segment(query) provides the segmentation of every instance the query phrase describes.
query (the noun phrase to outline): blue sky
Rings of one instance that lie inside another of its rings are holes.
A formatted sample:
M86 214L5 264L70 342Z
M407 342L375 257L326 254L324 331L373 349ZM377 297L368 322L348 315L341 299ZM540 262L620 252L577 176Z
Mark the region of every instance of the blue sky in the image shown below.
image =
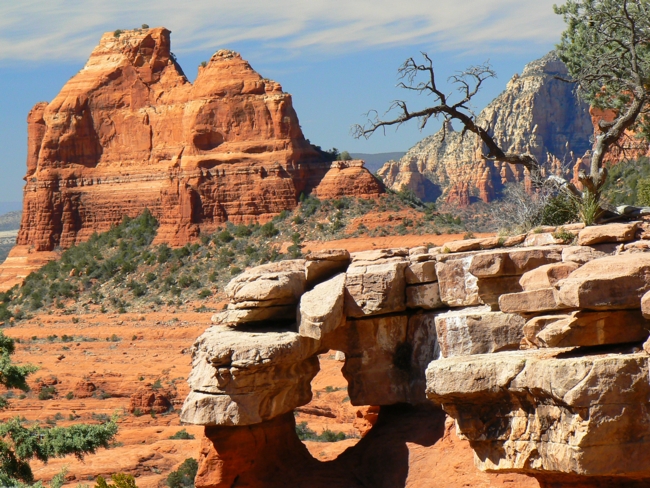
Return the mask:
M66 81L80 69L104 32L137 27L144 23L172 30L172 49L190 80L195 78L198 65L222 47L239 51L261 75L278 81L292 95L304 134L313 142L325 148L371 153L405 150L440 127L434 121L421 133L414 124L373 136L369 141L353 139L349 134L351 125L364 121L363 114L370 109L385 110L393 99L405 97L396 86L396 70L407 57L428 51L443 79L460 69L489 60L498 73L498 79L490 81L475 102L478 111L503 90L513 73L520 73L524 64L547 53L558 40L564 24L552 11L553 0L390 0L248 0L244 2L214 0L135 2L131 0L5 0L0 3L0 141L2 176L0 180L0 202L21 201L26 152L26 115L35 102L53 99ZM426 104L426 97L408 99L415 104Z

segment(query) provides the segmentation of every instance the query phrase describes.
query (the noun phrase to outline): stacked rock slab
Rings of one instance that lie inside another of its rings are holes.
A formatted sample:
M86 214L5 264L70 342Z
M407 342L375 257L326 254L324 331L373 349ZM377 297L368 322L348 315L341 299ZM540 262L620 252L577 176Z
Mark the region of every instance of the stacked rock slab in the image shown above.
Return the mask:
M353 253L329 251L249 269L231 281L226 290L230 303L193 347L193 368L189 380L191 391L182 410L182 421L206 426L210 442L203 456L203 472L224 467L230 447L221 444L233 436L222 430L250 427L256 432L275 432L277 421L287 425L283 435L291 435L291 411L311 401L310 383L318 370L317 354L332 350L344 352L343 370L351 403L382 408L405 403L418 408L433 401L456 421L458 431L475 450L477 467L486 471L519 473L535 476L543 486L583 486L611 486L650 479L646 449L650 433L650 391L647 345L650 311L650 255L638 236L646 236L645 224L634 223L593 228L572 228L576 243L537 246L533 235L556 234L553 228L507 239L481 239L451 242L439 248L385 249ZM229 466L229 476L236 476L237 467ZM295 445L289 438L279 444Z

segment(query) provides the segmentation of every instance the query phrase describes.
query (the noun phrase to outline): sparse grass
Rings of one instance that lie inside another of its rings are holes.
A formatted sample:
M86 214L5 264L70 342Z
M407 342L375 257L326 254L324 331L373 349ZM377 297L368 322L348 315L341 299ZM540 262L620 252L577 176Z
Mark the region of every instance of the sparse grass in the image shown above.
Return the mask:
M336 442L344 440L347 438L346 434L342 432L336 432L326 429L320 434L318 434L307 426L307 422L302 422L296 426L296 433L301 441L330 442Z
M170 436L169 439L178 440L190 440L195 438L195 436L187 432L186 429L183 429Z
M133 219L125 217L121 224L102 234L93 234L88 241L64 251L59 260L51 262L26 278L24 285L0 294L0 320L22 320L28 311L60 310L65 314L73 315L72 323L80 323L79 315L87 313L117 313L154 311L166 305L183 308L184 304L199 300L205 301L205 311L210 311L210 303L232 278L248 267L302 256L304 240L329 240L352 236L377 236L403 234L407 232L424 233L459 232L460 220L455 216L436 213L434 206L421 204L412 195L391 193L381 198L371 200L348 198L325 200L302 196L300 205L292 212L286 211L266 224L236 225L229 222L212 234L201 235L198 242L174 249L165 244L151 246L159 224L148 211ZM389 212L396 216L405 210L418 212L411 217L396 217L388 224L370 230L366 225L353 226L353 220L370 212ZM281 252L282 244L290 243L287 253ZM195 310L197 305L190 305L187 310ZM50 342L62 340L55 337Z

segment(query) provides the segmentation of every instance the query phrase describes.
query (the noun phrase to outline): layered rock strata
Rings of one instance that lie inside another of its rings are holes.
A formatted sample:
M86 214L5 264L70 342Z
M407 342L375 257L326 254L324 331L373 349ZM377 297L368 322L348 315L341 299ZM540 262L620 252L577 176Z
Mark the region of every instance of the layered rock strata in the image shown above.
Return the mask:
M571 85L555 77L568 77L566 67L553 52L526 65L521 75L515 75L508 83L505 90L479 114L477 122L488 130L498 144L507 152L530 153L551 172L571 178L573 168L583 154L591 148L590 137L594 133L588 105L578 100ZM446 201L466 205L479 199L488 202L496 198L507 183L524 181L526 174L522 167L487 160L481 156L486 152L478 138L455 130L448 122L441 131L420 141L399 161L389 161L378 172L387 186L395 190L409 188L425 201L432 201L441 196Z
M252 457L244 453L245 467L230 454L234 438L270 438L277 429L283 430L273 455L281 467L288 456L314 467L312 476L295 486L320 486L323 466L306 456L294 436L291 411L311 401L310 382L318 370L317 354L330 350L342 351L345 361L342 371L348 383L349 400L354 405L373 405L381 414L408 405L425 412L434 403L455 420L459 434L471 444L479 470L535 476L542 486L641 486L650 480L646 450L650 432L648 365L650 318L650 254L644 240L648 223L630 223L631 233L615 224L597 229L572 226L576 242L598 241L590 245L527 246L532 235L503 240L454 241L440 248L388 249L351 253L338 251L252 268L233 280L227 289L233 308L244 302L252 310L268 309L264 301L279 300L295 312L250 320L223 312L193 347L193 369L189 381L191 389L181 415L183 422L206 425L206 442L197 487L231 486L214 482L242 475L257 480L251 486L276 486L260 481L270 467L255 466ZM331 270L318 279L308 280L310 262Z
M290 96L278 83L261 76L238 53L220 49L200 68L194 84L189 82L171 52L170 31L164 28L105 33L84 67L68 81L51 103L38 103L28 115L28 153L23 218L17 244L48 252L58 246L65 248L119 222L125 214L134 217L148 207L161 223L157 240L179 245L196 238L201 230L209 230L226 221L241 222L264 221L296 206L300 194L313 191L324 199L348 195L375 196L382 192L381 186L359 161L330 163L304 138Z

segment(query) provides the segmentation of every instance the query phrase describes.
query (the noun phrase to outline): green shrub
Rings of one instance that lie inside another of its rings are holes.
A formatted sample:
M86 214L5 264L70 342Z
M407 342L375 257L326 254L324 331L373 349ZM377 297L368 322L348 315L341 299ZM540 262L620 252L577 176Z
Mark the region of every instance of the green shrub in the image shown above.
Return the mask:
M195 436L187 432L186 429L183 429L170 436L169 439L178 440L188 440L195 439Z
M199 293L199 298L204 299L212 295L212 293L210 290L206 289L202 289Z
M72 392L68 392L65 397L67 400L71 400L74 399L74 393Z
M119 473L111 475L111 479L113 482L113 484L108 484L102 476L98 476L96 483L97 483L94 488L137 488L134 476L129 474Z
M180 466L177 470L170 473L167 478L167 486L170 488L190 488L194 487L194 479L198 471L198 462L192 458L187 458Z
M279 232L279 231L272 222L267 222L266 224L262 225L260 229L260 233L263 237L270 238L275 236L280 233Z
M56 393L56 389L54 387L50 386L51 387L46 387L42 388L38 395L38 399L42 401L47 400L53 399Z
M157 379L152 385L152 389L157 389L155 390L162 388L162 386L161 379Z
M114 36L115 38L119 38L120 36L123 32L121 29L118 29L114 31Z
M296 434L301 441L330 442L336 442L347 439L346 433L340 432L336 433L326 428L320 435L308 427L307 422L302 422L296 426Z
M578 206L575 198L564 193L559 193L558 195L551 198L549 200L542 210L541 221L541 225L558 226L578 221Z
M222 230L217 236L218 240L223 243L228 243L235 239L234 238L231 233L227 230Z
M650 206L650 178L642 178L637 181L637 187L636 204L640 206Z

